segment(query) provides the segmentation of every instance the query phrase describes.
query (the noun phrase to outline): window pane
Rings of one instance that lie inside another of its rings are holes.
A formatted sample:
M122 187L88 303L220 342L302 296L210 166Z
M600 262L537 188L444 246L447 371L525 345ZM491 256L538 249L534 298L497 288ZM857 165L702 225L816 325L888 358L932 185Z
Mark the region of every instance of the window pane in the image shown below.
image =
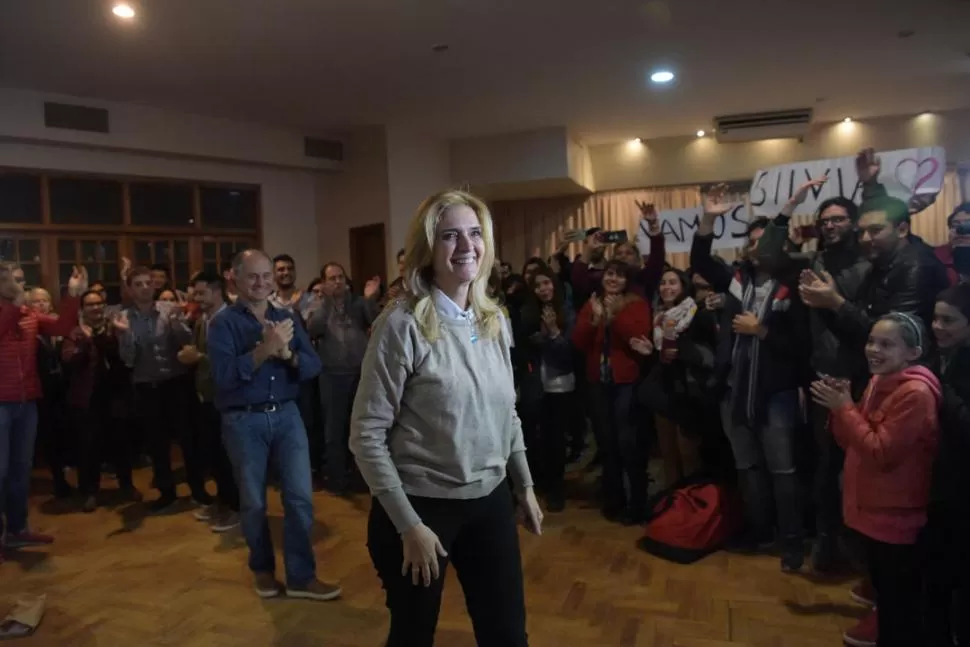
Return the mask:
M130 183L129 188L131 211L131 223L136 225L193 226L193 189L191 185L159 183Z
M232 242L221 242L219 248L220 246L220 258L223 263L228 263L232 261L234 256L234 246Z
M94 280L101 280L100 272L101 268L100 264L96 263L85 263L84 265L87 270L88 274L89 281Z
M72 178L51 178L50 183L50 199L51 221L56 224L120 225L123 221L122 186L118 181Z
M11 223L25 223L40 224L42 220L41 195L41 182L39 177L25 174L0 172L0 222Z
M58 252L58 260L63 261L74 261L76 257L75 241L72 239L59 239L57 248Z
M203 259L209 261L209 260L216 261L218 257L217 256L217 251L216 244L211 242L203 242L202 249Z
M21 266L24 272L25 282L27 287L38 287L42 286L41 266L34 264L27 264Z
M135 265L148 266L152 263L152 245L150 241L135 241L134 245L135 261Z
M117 240L108 240L106 241L101 241L101 247L99 260L111 262L115 262L119 259L118 244Z
M215 273L219 272L217 263L213 262L206 262L203 266L204 271L208 273L210 272Z
M120 283L120 265L116 262L109 262L101 265L102 271L100 278L100 280L110 283Z
M22 263L40 262L40 239L22 239L18 242L19 248L19 258Z
M227 229L248 229L255 230L257 226L257 216L259 208L259 189L224 188L216 187L201 187L200 194L202 226L206 228Z
M11 262L17 260L16 243L13 239L7 238L0 238L0 261Z
M96 260L98 255L98 245L97 241L85 240L81 240L81 247L80 258L85 262L91 262Z
M174 250L174 260L179 261L189 261L189 246L187 240L175 240L173 244Z
M169 252L169 241L155 241L152 246L154 258L154 263L159 263L168 264L171 260Z
M189 263L185 262L175 263L174 270L175 270L174 283L178 289L184 289L188 286L190 275Z
M73 264L69 263L59 263L59 284L62 288L66 287L73 272Z

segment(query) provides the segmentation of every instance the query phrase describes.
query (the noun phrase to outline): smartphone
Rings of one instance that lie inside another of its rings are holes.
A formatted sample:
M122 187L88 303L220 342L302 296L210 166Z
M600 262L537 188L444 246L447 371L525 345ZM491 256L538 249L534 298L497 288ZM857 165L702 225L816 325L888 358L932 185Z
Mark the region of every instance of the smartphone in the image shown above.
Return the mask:
M612 231L600 232L599 237L602 242L610 244L624 243L628 241L628 233L624 230L617 231Z

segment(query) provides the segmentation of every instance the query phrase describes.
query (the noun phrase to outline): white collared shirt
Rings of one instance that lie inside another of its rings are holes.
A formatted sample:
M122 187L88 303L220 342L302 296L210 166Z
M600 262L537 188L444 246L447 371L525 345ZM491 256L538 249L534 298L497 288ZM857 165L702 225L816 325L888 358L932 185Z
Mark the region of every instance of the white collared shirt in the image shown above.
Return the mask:
M449 297L438 288L436 286L432 291L435 307L440 314L450 319L472 322L475 320L475 315L471 307L464 310Z

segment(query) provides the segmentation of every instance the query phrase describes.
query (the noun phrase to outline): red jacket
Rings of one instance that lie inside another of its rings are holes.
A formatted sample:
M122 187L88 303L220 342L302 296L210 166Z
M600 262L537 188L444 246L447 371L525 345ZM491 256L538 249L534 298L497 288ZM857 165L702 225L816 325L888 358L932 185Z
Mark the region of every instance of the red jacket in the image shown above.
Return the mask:
M624 298L626 302L623 308L610 324L610 340L609 357L614 382L618 384L630 384L638 379L641 356L630 348L629 342L631 338L642 336L650 337L652 333L652 319L650 305L636 294L628 293ZM588 301L580 311L572 336L573 344L586 355L588 378L593 382L600 382L600 365L606 330L604 321L594 326L592 319L592 302Z
M913 544L925 522L930 492L931 472L939 439L938 410L942 399L940 382L930 370L924 367L911 367L895 374L872 377L859 406L848 404L832 413L832 430L837 441L846 451L843 478L843 511L846 525L878 541L895 544Z
M78 323L80 303L78 298L64 297L61 301L61 316L42 315L24 306L16 306L8 302L0 301L0 403L18 403L40 399L43 394L38 374L37 359L38 334L54 337L67 337Z

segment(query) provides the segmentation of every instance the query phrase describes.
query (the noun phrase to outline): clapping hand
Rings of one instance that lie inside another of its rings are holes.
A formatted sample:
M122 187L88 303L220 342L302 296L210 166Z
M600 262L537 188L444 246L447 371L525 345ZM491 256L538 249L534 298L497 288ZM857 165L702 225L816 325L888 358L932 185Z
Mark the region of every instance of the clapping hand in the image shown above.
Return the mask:
M848 380L840 380L828 377L824 377L823 379L812 382L810 389L813 400L818 404L823 407L830 410L834 410L852 402L850 393Z
M374 276L366 282L363 294L364 298L369 299L373 299L377 297L380 291L381 281L380 276Z
M541 315L542 324L544 325L546 330L551 337L557 337L560 335L561 331L559 327L556 312L551 306L544 306Z
M88 273L86 268L82 265L75 265L72 270L72 274L68 281L68 294L73 297L80 297L88 288Z
M288 318L280 322L268 322L263 331L263 344L268 346L269 355L286 361L292 357L292 353L289 348L289 344L292 340L294 335L294 327L292 319Z
M604 314L604 307L603 303L598 295L593 295L590 299L591 310L594 323L600 321Z
M130 324L127 312L122 310L122 311L115 313L111 320L112 327L117 333L124 334L130 331Z
M629 341L630 347L636 352L644 356L647 356L653 353L654 349L654 345L646 335L638 337L632 337Z
M811 270L803 270L800 276L799 285L799 294L803 303L812 308L835 310L841 306L843 300L836 289L834 279L826 271L819 275Z

